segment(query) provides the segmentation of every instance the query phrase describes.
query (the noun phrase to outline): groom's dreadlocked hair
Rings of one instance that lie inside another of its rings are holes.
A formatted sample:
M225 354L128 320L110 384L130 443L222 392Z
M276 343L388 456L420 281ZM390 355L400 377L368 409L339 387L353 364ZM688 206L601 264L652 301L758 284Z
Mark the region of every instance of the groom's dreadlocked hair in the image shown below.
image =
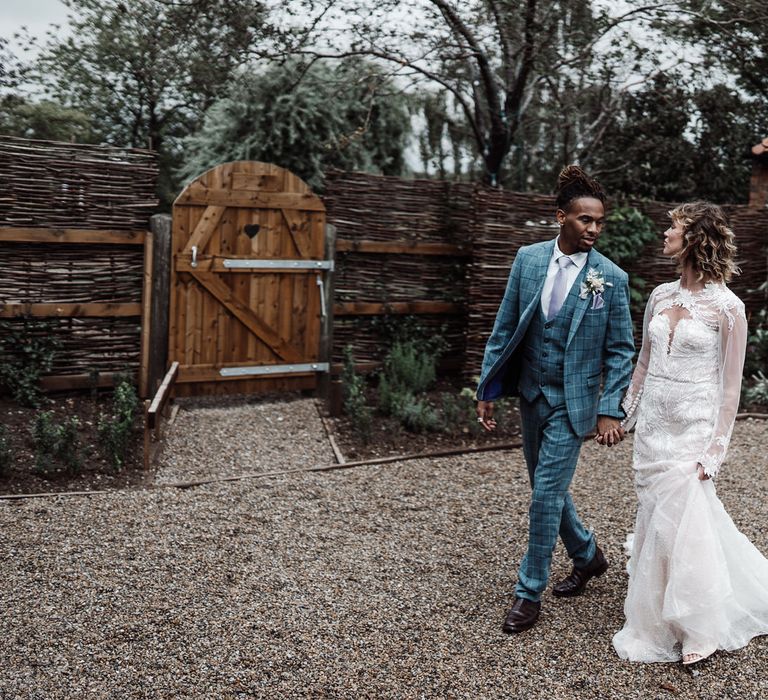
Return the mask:
M596 198L605 203L606 196L600 184L595 180L587 175L578 165L567 165L559 173L556 194L556 207L565 211L573 200L584 197Z

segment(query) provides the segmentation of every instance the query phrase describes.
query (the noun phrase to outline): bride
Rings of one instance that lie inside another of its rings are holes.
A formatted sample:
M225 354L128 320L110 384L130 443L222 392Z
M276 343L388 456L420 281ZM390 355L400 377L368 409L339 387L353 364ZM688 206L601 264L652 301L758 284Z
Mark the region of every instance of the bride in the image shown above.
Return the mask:
M713 480L725 458L738 406L747 332L743 302L724 285L736 273L734 237L720 208L704 201L682 205L670 212L672 225L664 234L664 254L678 260L681 279L658 286L651 294L645 311L642 348L623 406L627 415L623 428L635 427L633 466L639 503L630 557L628 592L624 607L626 624L613 638L614 649L624 660L649 662L682 660L687 665L701 661L719 649L732 650L745 646L753 636L768 634L768 561L736 527L717 496Z

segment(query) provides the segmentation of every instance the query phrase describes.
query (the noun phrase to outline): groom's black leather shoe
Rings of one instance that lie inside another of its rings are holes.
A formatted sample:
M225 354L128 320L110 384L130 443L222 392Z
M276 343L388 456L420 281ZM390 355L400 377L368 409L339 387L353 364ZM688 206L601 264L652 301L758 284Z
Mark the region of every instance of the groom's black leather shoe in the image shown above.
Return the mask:
M531 628L538 620L540 612L541 603L521 598L516 598L514 603L507 615L503 627L503 631L509 633L519 633Z
M580 595L584 591L589 580L594 577L600 577L608 568L609 564L600 548L596 546L596 552L594 556L587 566L583 568L574 567L570 575L553 587L553 595L557 597L571 597Z

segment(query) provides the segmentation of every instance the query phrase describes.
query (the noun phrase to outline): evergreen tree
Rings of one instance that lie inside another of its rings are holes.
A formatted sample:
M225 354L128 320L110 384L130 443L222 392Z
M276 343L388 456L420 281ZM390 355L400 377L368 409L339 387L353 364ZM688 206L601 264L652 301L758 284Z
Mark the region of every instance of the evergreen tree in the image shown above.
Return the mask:
M329 168L372 171L390 175L400 175L404 169L403 153L409 131L409 119L404 98L396 92L379 68L361 61L338 63L332 66L317 62L308 67L296 61L289 61L283 64L274 64L262 72L243 73L231 83L225 97L215 102L207 112L201 129L184 142L185 156L180 174L188 180L219 163L240 159L270 162L290 170L301 177L316 190L322 189L323 171Z

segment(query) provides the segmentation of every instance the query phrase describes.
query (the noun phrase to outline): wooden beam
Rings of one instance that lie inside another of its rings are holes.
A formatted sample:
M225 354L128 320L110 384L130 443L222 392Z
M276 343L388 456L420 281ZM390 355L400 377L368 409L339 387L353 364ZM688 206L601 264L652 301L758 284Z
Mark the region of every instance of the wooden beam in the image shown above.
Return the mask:
M339 239L336 243L336 252L353 252L379 254L394 254L417 255L444 256L468 257L472 254L464 247L458 245L439 243L415 242L387 242L364 240Z
M372 302L353 302L341 303L334 305L334 315L339 316L405 314L438 314L443 315L458 314L464 312L464 307L460 304L448 302L424 301L422 302L392 302L388 303Z
M312 372L272 373L267 375L257 376L252 375L248 376L239 375L235 376L221 376L220 371L221 367L234 366L251 366L243 363L226 363L222 365L205 364L195 365L181 365L177 382L179 384L185 384L205 382L257 381L268 381L276 378L291 377L313 377L318 373ZM252 366L269 366L267 364Z
M144 245L146 234L145 230L99 230L56 228L32 228L0 227L0 242L60 243L134 245Z
M41 378L40 382L41 386L44 391L67 391L81 389L89 389L95 386L101 388L112 387L118 377L125 377L126 373L104 372L94 376L90 374L62 375L52 375ZM136 382L137 376L135 372L130 372L126 374L131 379Z
M222 206L208 206L202 216L187 242L183 252L191 255L192 247L196 245L199 253L205 248L219 223L226 207Z
M142 303L89 302L87 303L22 303L0 304L0 317L12 318L29 316L34 317L125 317L142 316Z
M158 416L164 409L171 395L171 391L175 382L177 381L180 366L178 361L174 361L171 365L163 379L159 388L152 400L147 411L147 415L148 427L153 431L157 426Z
M191 273L194 279L198 282L212 295L221 302L232 315L236 318L249 330L272 349L278 356L288 362L300 362L304 358L269 326L256 316L250 308L234 295L231 289L219 278L212 273L195 271Z
M221 256L197 255L197 267L191 267L191 255L178 252L176 256L175 271L180 272L209 272L231 274L317 274L322 271L315 268L300 269L294 268L229 268L224 266L224 260L252 260L255 256Z
M149 360L151 339L150 335L151 323L151 299L154 237L151 231L147 235L144 250L143 282L142 293L140 340L140 360L138 393L140 398L145 399L149 396Z
M298 210L282 208L281 211L287 229L292 239L297 252L301 258L311 258L311 253L310 247L311 241L308 226L308 220Z
M294 209L302 211L325 211L325 206L315 194L259 192L246 192L242 191L230 192L205 188L197 183L193 183L176 199L175 204L252 208L269 209Z

